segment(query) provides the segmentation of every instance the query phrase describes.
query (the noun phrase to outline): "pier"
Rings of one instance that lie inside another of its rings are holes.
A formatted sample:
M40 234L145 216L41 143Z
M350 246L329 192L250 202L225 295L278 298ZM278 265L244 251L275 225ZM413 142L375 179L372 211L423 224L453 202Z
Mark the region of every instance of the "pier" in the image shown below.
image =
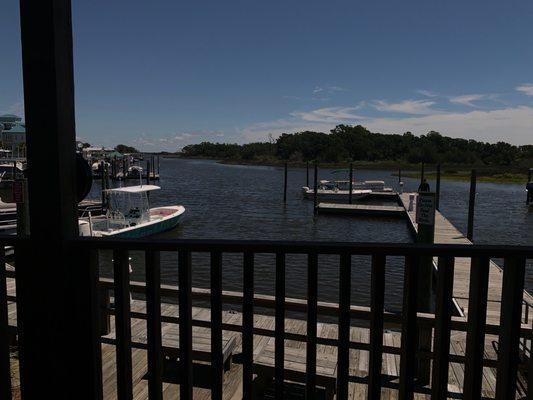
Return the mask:
M468 317L469 301L468 292L469 294L471 264L471 260L467 258L457 258L455 262L453 288L453 297L460 313L466 318ZM501 296L503 281L503 270L493 261L489 261L489 278L487 312L487 322L498 324L500 320L501 300ZM435 235L434 242L437 244L449 244L472 245L472 242L463 234L438 210L436 210L435 219ZM409 195L417 195L413 193L405 193L398 196L401 202L408 221L409 226L415 236L418 231L418 226L415 221L416 209L416 201L414 202L412 210L409 212ZM523 292L523 314L524 318L529 314L529 310L533 305L533 297L525 289ZM435 258L434 263L436 270L438 260Z

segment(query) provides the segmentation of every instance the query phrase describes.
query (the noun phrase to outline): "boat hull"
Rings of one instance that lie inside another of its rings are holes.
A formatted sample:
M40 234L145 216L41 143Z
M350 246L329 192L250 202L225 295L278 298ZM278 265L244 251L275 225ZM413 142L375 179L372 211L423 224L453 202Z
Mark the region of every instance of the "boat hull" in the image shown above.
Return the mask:
M151 236L168 231L174 228L178 225L181 218L181 214L176 216L168 219L157 223L146 225L130 231L123 232L119 232L115 234L109 234L105 236L110 236L124 238L139 238Z
M168 206L164 207L150 208L151 220L140 224L119 229L107 231L95 230L92 236L128 238L133 239L151 236L173 229L178 225L183 213L185 212L185 208L182 206ZM87 220L83 220L87 223Z
M319 200L342 201L347 201L349 198L349 191L318 190L318 196L317 196ZM352 193L352 200L361 200L369 196L373 192L370 190L353 190ZM304 198L309 199L314 199L314 191L315 190L303 187L302 191Z

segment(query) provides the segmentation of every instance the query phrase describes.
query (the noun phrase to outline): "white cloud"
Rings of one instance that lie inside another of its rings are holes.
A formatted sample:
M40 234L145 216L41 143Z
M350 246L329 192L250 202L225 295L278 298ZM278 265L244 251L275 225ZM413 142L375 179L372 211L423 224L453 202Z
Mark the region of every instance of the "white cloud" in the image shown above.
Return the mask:
M354 113L360 107L329 107L315 110L308 112L294 112L290 115L294 117L300 118L305 121L312 122L335 122L340 123L344 121L351 121L356 119L364 118Z
M425 90L421 89L416 91L417 93L422 95L426 97L431 97L431 98L440 96L436 93L428 90Z
M474 102L482 100L495 100L498 96L494 94L469 94L467 95L463 95L451 97L449 99L451 103L467 106L475 108L478 106Z
M435 103L434 101L426 100L406 100L396 103L389 103L380 99L379 101L374 102L373 106L379 111L386 112L390 112L410 114L418 115L431 114L437 112L437 111L431 108Z
M527 83L528 84L523 84L515 88L518 91L528 96L533 96L533 84Z
M526 144L533 144L533 137L531 133L533 125L533 107L525 106L517 106L488 111L477 110L468 112L436 113L429 115L393 118L389 117L364 117L349 113L344 115L351 115L351 119L347 118L343 121L328 117L318 118L325 111L317 110L306 113L292 113L294 118L254 124L243 129L241 133L246 140L265 140L270 132L275 138L282 133L290 133L307 130L327 132L340 123L360 124L374 132L391 133L401 133L410 131L418 135L425 134L431 130L439 131L442 135L493 142L505 141L519 145Z

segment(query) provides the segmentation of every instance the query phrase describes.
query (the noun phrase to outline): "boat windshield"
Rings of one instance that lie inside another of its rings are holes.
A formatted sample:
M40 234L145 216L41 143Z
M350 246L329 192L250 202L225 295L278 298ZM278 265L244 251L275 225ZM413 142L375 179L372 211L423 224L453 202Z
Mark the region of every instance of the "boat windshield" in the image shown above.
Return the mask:
M149 209L150 209L148 196L147 192L138 192L134 193L117 191L109 191L109 204L108 215L113 219L124 219L127 221L133 221L137 223L149 220Z

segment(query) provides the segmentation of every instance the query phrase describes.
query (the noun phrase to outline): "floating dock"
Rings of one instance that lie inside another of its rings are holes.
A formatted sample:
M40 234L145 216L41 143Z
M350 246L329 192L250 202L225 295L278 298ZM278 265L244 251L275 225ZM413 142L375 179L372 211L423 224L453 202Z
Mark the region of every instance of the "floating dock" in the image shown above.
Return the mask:
M328 203L318 203L318 214L339 214L357 216L369 216L396 217L403 218L405 215L405 210L403 207L390 205L376 205L354 204Z

